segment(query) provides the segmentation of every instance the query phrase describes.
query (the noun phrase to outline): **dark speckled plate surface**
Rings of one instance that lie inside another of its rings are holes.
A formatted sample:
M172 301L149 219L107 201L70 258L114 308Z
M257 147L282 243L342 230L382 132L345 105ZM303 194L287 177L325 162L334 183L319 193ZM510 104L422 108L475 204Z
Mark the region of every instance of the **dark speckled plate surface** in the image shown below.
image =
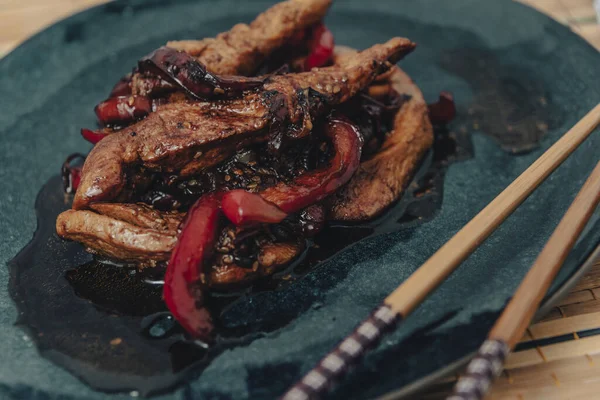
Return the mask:
M600 100L600 54L566 28L524 6L505 0L483 1L466 0L375 1L337 1L326 20L339 43L362 48L396 35L407 36L420 45L402 64L432 102L441 89L454 92L461 116L451 128L471 132L476 157L451 166L446 177L442 208L433 220L414 228L368 240L354 246L279 293L260 293L249 301L270 306L255 311L259 317L276 318L279 313L298 313L287 325L259 339L220 354L195 380L160 398L171 399L270 399L282 393L391 291L582 116ZM1 264L5 264L30 240L37 226L33 205L40 187L58 171L66 154L90 148L77 133L81 126L94 126L93 107L140 56L171 39L212 36L239 21L248 21L269 5L270 1L156 1L121 2L98 7L67 19L38 34L0 61L0 162ZM333 398L372 398L431 375L475 350L600 156L600 131L596 131L453 276L395 332L332 394ZM129 394L107 394L94 391L73 376L39 355L30 339L14 323L18 313L6 290L0 291L0 397L4 399L76 399L129 398ZM575 275L600 241L600 213L596 213L551 289L554 294ZM505 137L516 130L541 137L540 146L522 155L509 154L493 136ZM0 286L8 287L8 269L1 268Z

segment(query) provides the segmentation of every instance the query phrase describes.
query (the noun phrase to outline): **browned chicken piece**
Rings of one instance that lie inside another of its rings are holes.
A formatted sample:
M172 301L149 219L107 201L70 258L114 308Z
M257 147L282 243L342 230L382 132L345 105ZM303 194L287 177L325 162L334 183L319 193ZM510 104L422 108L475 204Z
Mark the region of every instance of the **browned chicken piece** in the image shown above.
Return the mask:
M243 148L252 142L265 141L269 133L269 127L276 123L281 124L276 129L292 136L302 136L312 129L312 118L326 111L322 105L332 106L344 101L369 85L376 76L390 68L392 64L414 49L415 44L404 38L394 38L384 44L376 45L359 53L354 57L341 64L304 73L271 77L262 91L250 93L240 99L224 101L167 104L159 107L144 120L108 136L96 145L87 158L83 168L81 182L74 199L73 209L87 209L92 202L109 202L116 199L123 200L119 196L135 173L135 167L142 165L147 169L192 174L200 172L198 165L205 152L218 147L233 148ZM221 161L217 152L213 152L216 162ZM199 166L206 167L205 157Z
M398 68L394 68L393 74L389 78L392 86L398 93L410 95L410 99L404 103L396 115L393 128L381 148L374 157L362 163L348 184L330 198L330 207L329 218L334 220L351 221L362 221L370 219L382 212L400 197L409 183L416 169L424 154L431 146L433 142L433 130L429 119L427 105L419 89L405 73Z
M301 254L304 248L303 242L284 242L282 243L268 243L263 245L260 249L257 260L254 264L252 268L247 268L241 267L233 263L231 264L221 263L210 267L209 280L208 284L211 288L224 289L229 287L247 284L261 276L269 276L288 264Z
M268 79L263 89L265 91L275 90L285 93L293 89L312 89L327 98L328 102L333 105L345 102L372 83L379 75L389 70L392 66L414 50L417 44L405 38L395 37L382 44L376 44L369 48L355 53L353 57L344 57L337 60L335 65L329 67L315 68L307 72L273 76Z
M289 242L287 243L283 243L267 244L262 247L258 255L258 261L261 274L267 276L272 274L282 267L288 264L301 254L304 247L301 243L293 242Z
M162 232L166 232L172 235L176 235L180 224L186 214L174 211L159 211L143 203L97 203L91 205L91 209L98 213L139 227L158 230Z
M190 165L203 168L222 161L222 151L210 151L210 144L238 146L244 144L237 136L247 134L255 134L254 140L267 139L264 130L268 121L268 110L257 97L253 100L239 100L227 102L226 107L221 102L175 103L162 106L142 121L116 133L110 135L97 144L88 155L83 168L81 182L74 199L73 209L87 208L90 202L109 201L116 199L125 188L128 180L134 178L127 173L135 172L126 167L141 163L151 169L169 171L190 170ZM236 143L226 141L236 136Z
M177 212L159 212L144 204L99 203L90 205L95 212L88 210L68 210L58 216L56 224L57 233L63 238L80 242L92 253L119 260L134 263L141 267L154 266L157 261L167 261L176 243L179 225L185 215ZM245 268L223 261L224 255L218 255L216 260L219 265L213 266L209 275L209 284L214 287L222 287L243 284L261 276L270 275L297 257L304 248L300 242L278 243L266 242L260 248L254 268Z
M155 229L139 226L87 210L80 211L68 210L59 215L56 222L57 234L63 238L80 242L91 252L126 262L136 263L140 266L150 266L159 261L165 261L169 259L170 253L177 241L177 231L160 231Z
M290 0L277 4L257 16L255 20L249 24L237 24L229 31L221 33L215 38L208 38L201 40L172 41L167 43L169 47L186 52L196 57L211 72L224 75L240 75L249 76L254 73L270 54L284 45L296 33L322 20L331 4L331 0ZM152 87L142 75L136 73L132 78L132 94L137 95L146 95L150 92ZM165 82L167 86L171 85Z
M237 24L229 31L221 33L215 38L193 41L169 42L167 46L185 51L196 57L201 62L212 72L225 75L243 75L248 76L254 73L267 56L290 40L294 34L322 20L331 4L331 0L289 0L277 4L257 16L255 20L249 24Z

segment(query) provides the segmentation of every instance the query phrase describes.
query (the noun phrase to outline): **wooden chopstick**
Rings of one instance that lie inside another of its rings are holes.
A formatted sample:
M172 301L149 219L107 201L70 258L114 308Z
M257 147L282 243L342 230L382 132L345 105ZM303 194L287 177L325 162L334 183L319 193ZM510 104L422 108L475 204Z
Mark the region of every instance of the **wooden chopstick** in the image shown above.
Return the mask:
M566 159L591 132L598 125L600 118L600 103L591 111L541 156L453 237L447 242L416 271L383 301L393 309L393 311L405 317L409 314L469 255L528 197L539 184Z
M583 142L600 122L600 102L516 179L502 192L395 290L357 328L286 393L281 398L285 400L301 400L317 398L327 390L335 380L339 379L351 365L359 361L363 354L377 343L383 334L393 329L398 321L406 317L471 253L518 207L549 174L553 171Z
M489 333L487 340L483 343L477 354L468 365L466 374L461 377L457 383L453 395L446 400L478 400L483 398L493 379L502 372L504 360L523 335L552 282L600 201L600 162L599 162L572 203L515 293L513 297Z

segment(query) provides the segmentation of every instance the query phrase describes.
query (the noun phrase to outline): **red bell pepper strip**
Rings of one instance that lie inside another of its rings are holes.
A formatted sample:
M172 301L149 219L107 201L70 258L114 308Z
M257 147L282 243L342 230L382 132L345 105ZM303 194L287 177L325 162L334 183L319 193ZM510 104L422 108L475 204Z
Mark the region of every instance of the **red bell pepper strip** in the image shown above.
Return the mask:
M110 97L124 96L131 95L132 91L131 84L130 86L131 80L131 74L128 74L120 79L115 85L112 89L109 96Z
M237 190L225 193L223 197L223 211L226 217L235 224L253 222L278 222L282 220L281 215L274 212L273 205L286 214L296 212L321 200L335 191L350 180L360 163L363 140L358 128L343 117L333 116L327 123L325 127L325 133L330 139L336 152L328 167L306 173L298 177L290 184L280 183L257 194ZM264 202L259 202L256 197L261 196Z
M269 223L277 223L286 218L287 214L280 209L275 205L264 200L260 195L248 192L242 189L227 192L222 201L222 209L224 214L236 225L241 225L252 222Z
M93 144L97 143L101 140L108 136L108 133L105 133L84 128L81 129L81 134L84 139Z
M334 38L332 32L323 24L317 24L312 31L312 38L310 46L310 52L305 61L305 70L308 71L315 67L320 67L326 64L332 57L334 49Z
M115 123L121 124L125 123L129 123L142 118L149 114L152 110L152 104L149 98L142 96L118 96L109 98L96 106L95 111L99 121L104 125Z
M452 93L444 91L440 93L438 102L434 103L428 105L429 116L431 121L434 125L444 125L449 123L455 118L456 114L456 108L453 97Z
M61 169L61 173L63 184L63 189L65 193L70 194L75 193L80 183L81 177L81 173L82 167L79 165L70 165L73 161L78 159L85 160L85 156L79 153L74 153L69 156L64 162Z
M166 270L163 297L169 309L175 318L189 334L196 338L206 341L210 340L213 326L210 314L203 306L204 273L203 263L211 254L219 225L221 193L214 192L203 196L190 208L178 239L178 243L173 250Z

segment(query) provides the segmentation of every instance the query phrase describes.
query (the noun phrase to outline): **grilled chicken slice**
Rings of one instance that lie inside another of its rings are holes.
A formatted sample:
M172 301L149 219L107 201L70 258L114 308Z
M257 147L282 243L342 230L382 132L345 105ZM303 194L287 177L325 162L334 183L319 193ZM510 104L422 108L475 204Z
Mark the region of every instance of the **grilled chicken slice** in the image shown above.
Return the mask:
M159 261L165 261L169 259L170 253L177 241L177 231L165 231L139 226L88 210L67 210L59 215L56 222L57 234L63 238L80 242L92 253L99 254L122 261L135 263L141 266L150 266Z
M294 34L322 20L331 4L332 0L290 0L276 4L257 16L255 20L248 25L244 24L237 24L229 31L221 33L215 38L196 41L169 42L167 46L184 50L195 56L211 71L218 74L241 75L250 76L263 63L267 56L290 40Z
M299 241L297 242L267 243L261 246L257 259L252 268L244 268L234 263L228 264L222 262L209 268L209 287L219 289L225 289L229 287L247 284L261 276L268 276L287 265L300 255L304 248L304 243Z
M123 200L120 196L126 187L127 181L135 175L135 168L140 166L156 171L182 172L191 175L199 172L198 168L189 168L196 165L205 152L215 148L242 148L253 142L265 141L269 135L278 139L273 141L276 150L281 144L281 134L296 137L305 136L312 128L312 119L326 111L328 106L333 106L345 101L370 84L372 80L414 49L415 45L406 38L394 38L386 43L373 46L335 66L317 69L310 72L271 77L261 91L249 93L240 99L222 101L167 104L159 107L144 120L108 136L96 145L87 157L82 173L82 178L73 203L73 209L84 209L94 202L109 202L116 199Z
M186 52L194 56L212 72L225 75L240 75L249 76L254 73L270 54L284 45L297 32L301 31L322 20L331 4L331 0L289 0L277 4L257 16L255 20L249 24L237 24L229 31L221 33L215 38L208 38L201 40L172 41L167 43L169 47ZM147 95L154 85L149 83L141 74L137 73L132 78L132 94L137 95Z
M381 148L374 157L362 163L348 184L329 199L330 209L328 216L330 219L344 221L363 221L371 219L379 214L400 198L406 187L409 183L424 154L433 145L433 130L429 119L427 105L419 89L405 73L398 68L395 68L389 79L392 87L399 93L409 95L410 99L405 102L395 116L393 129L388 135Z
M91 209L99 214L119 220L139 227L146 228L168 233L171 235L176 235L180 224L185 214L173 211L159 211L143 203L97 203L91 205Z
M159 261L167 261L177 241L178 227L184 217L184 213L172 212L159 212L144 204L98 203L91 206L95 212L88 210L68 210L58 216L56 224L57 233L63 238L80 242L92 253L119 260L134 263L140 267L153 266ZM269 275L290 262L300 254L304 247L301 242L286 242L282 243L264 242L259 248L253 268L245 268L224 260L225 255L218 255L209 274L209 283L216 288L242 284L261 276Z

